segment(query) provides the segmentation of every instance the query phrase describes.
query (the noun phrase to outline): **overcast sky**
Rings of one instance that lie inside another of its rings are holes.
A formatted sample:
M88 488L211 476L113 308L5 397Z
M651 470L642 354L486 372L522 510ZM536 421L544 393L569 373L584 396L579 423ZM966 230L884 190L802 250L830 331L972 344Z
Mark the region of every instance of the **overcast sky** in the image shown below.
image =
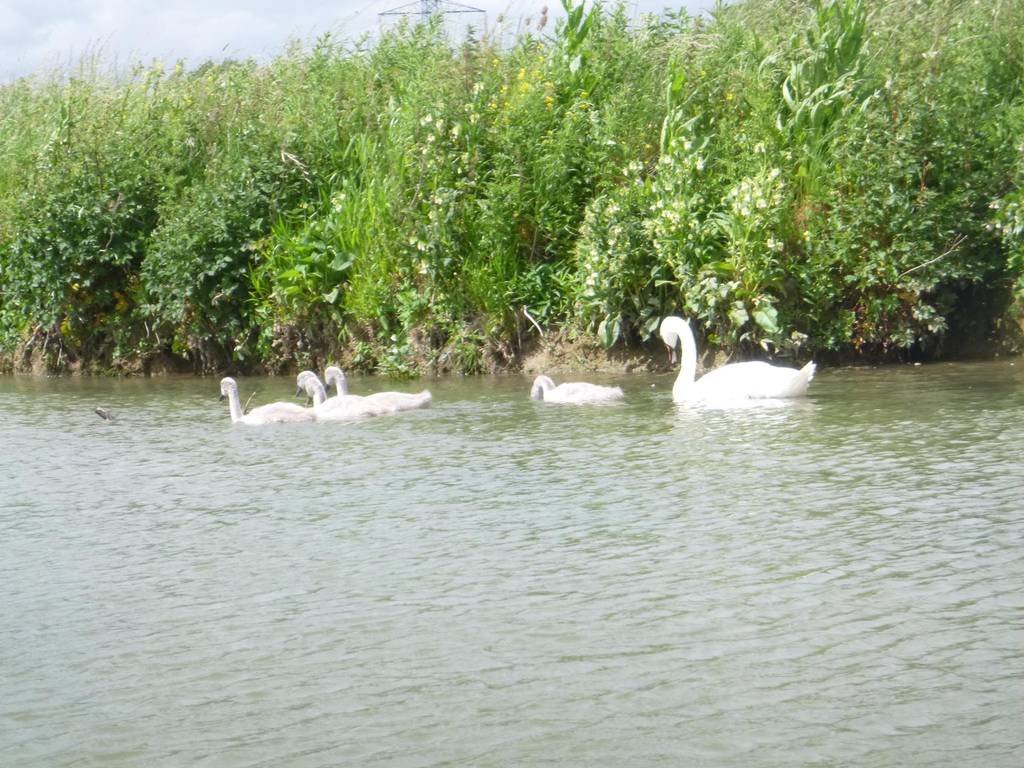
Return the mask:
M155 58L170 62L182 59L194 64L210 59L257 57L264 60L281 51L290 39L309 41L326 32L350 39L378 29L381 22L380 12L408 4L408 0L155 0L0 0L0 82L44 69L77 63L84 53L99 52L105 61L122 66L140 61L148 63ZM535 19L544 5L560 10L559 0L466 0L463 4L486 10L486 24L492 28L502 14L513 23L529 16ZM634 14L656 12L667 6L696 12L713 7L713 0L628 0L627 7Z

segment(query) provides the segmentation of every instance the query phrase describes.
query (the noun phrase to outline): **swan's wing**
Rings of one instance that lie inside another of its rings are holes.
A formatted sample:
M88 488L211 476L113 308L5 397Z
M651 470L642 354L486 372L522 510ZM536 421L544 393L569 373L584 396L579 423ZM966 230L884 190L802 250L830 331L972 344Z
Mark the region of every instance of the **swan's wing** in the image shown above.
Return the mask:
M257 407L243 417L244 422L250 424L261 424L291 422L312 421L316 418L313 408L306 408L295 403L281 402L276 402L266 405Z
M583 382L564 383L545 393L544 400L552 402L573 403L590 403L613 402L623 399L623 391L618 387L609 387Z
M385 392L376 393L366 396L366 399L381 406L392 412L415 409L429 405L433 399L430 391L424 390L423 392L417 393Z
M693 385L693 395L696 399L713 400L783 398L803 395L814 373L814 364L810 363L800 370L782 366L774 366L764 362L746 362L726 365L706 373Z
M343 421L384 414L390 412L386 407L365 397L350 395L342 395L330 398L322 403L317 410L318 418L322 420Z
M814 362L809 362L799 370L779 367L774 367L776 379L771 397L785 398L802 396L806 394L809 385L815 374L816 366Z

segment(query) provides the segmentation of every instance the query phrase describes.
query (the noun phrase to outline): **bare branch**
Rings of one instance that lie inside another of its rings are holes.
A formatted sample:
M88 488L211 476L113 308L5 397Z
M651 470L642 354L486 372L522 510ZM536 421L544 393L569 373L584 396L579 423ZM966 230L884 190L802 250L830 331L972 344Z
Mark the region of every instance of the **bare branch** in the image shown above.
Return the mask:
M960 233L954 240L951 246L944 252L933 258L928 260L901 273L897 276L897 280L909 274L932 264L950 255L959 249L959 248L967 239L966 235Z

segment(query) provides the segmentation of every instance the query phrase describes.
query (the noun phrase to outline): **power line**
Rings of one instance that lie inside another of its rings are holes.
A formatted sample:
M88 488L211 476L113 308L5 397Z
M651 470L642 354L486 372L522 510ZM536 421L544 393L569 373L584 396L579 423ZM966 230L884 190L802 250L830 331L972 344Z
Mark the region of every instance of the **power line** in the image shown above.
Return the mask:
M485 10L449 0L413 0L415 1L379 13L378 16L420 16L424 21L435 14L447 15L452 14L465 14L476 13L485 14Z

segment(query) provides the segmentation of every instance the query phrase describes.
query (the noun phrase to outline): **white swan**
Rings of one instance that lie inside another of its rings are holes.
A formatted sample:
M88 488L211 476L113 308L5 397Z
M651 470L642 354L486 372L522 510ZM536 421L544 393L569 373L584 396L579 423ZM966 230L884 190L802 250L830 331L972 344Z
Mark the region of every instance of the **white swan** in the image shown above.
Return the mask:
M327 398L324 386L313 371L302 371L297 376L297 396L304 392L313 400L313 410L318 421L347 421L372 416L390 412L385 408L364 398L352 396L344 396Z
M396 412L429 406L432 401L432 396L429 390L424 390L418 393L381 392L363 396L365 400L373 403L389 412ZM347 380L341 369L336 366L330 366L325 371L325 381L328 387L333 383L336 387L337 397L355 397L348 394L348 387Z
M343 381L337 386L338 393L333 397L329 397L326 393L332 379L328 378L326 386L320 381L315 372L308 370L300 372L297 376L297 396L304 390L303 381L306 377L313 377L323 391L323 400L322 405L333 408L343 405L370 409L377 411L373 415L390 412L388 408L378 404L374 404L372 400L366 397L348 394L347 384L344 380L344 375L337 369ZM315 399L313 392L308 392L308 396ZM328 373L333 369L328 368Z
M295 403L283 402L277 402L255 408L249 414L243 414L238 391L238 386L234 378L226 377L220 381L220 400L228 398L232 422L255 425L288 422L302 422L313 421L316 417L313 409L305 408Z
M679 374L673 387L673 401L678 402L711 401L727 401L799 397L805 394L816 369L815 362L810 362L800 369L772 365L762 362L749 362L730 364L711 370L695 381L697 353L695 340L689 323L681 317L671 316L662 320L659 334L671 351L671 361L675 364L677 344L682 341L682 356Z
M555 386L553 381L547 376L541 375L534 380L530 395L532 399L555 403L591 404L615 402L624 399L623 391L618 387L610 387L581 382L565 383Z

